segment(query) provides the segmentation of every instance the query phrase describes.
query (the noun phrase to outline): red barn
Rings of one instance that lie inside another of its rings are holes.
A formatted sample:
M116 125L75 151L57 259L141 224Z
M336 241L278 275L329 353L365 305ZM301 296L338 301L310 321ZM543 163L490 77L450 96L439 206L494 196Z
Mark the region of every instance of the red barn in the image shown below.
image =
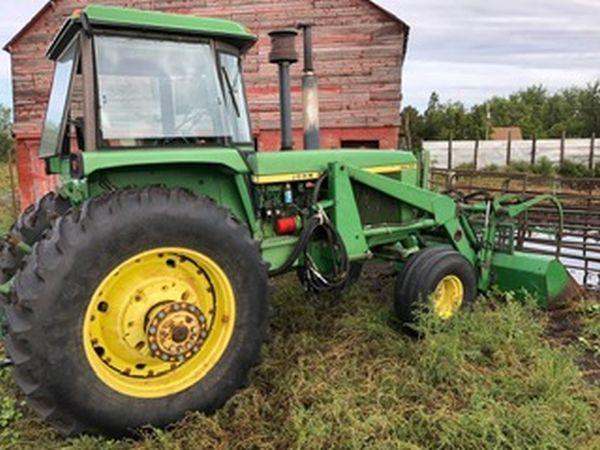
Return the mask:
M279 148L279 126L277 68L267 61L270 48L269 31L303 22L314 24L315 65L320 81L320 104L323 148L374 146L382 148L397 148L400 126L401 80L409 29L399 18L368 0L97 0L93 3L203 16L227 18L243 23L261 38L248 55L245 64L246 77L254 130L258 134L261 150L275 150ZM55 181L45 176L43 165L37 157L42 125L51 86L53 64L45 59L45 51L65 19L89 2L83 0L52 0L47 3L4 48L11 54L17 163L22 205L26 206L52 188ZM301 63L293 67L294 138L296 148L302 145Z

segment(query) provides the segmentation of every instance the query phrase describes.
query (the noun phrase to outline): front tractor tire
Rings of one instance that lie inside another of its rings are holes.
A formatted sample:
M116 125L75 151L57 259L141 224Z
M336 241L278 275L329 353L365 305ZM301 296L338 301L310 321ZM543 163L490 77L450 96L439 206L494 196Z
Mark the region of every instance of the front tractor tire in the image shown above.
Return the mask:
M441 320L450 320L457 314L459 310L468 306L474 302L477 292L477 277L474 268L460 253L449 249L432 247L422 250L411 257L397 277L394 292L394 308L397 317L403 325L409 325L415 323L418 317L419 311L428 310Z
M257 243L252 240L247 228L235 221L229 213L209 200L181 190L150 188L117 192L88 202L65 216L39 243L16 278L12 304L8 309L9 334L6 347L14 362L14 377L33 409L64 434L99 433L121 437L144 425L163 427L180 419L188 411L214 412L246 383L250 369L258 363L267 325L268 274Z

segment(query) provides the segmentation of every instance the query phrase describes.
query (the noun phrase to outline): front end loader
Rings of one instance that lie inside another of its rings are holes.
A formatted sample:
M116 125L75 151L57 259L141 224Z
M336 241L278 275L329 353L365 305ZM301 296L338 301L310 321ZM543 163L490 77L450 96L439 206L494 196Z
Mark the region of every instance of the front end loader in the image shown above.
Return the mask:
M123 434L143 425L166 426L190 411L214 412L247 383L248 372L257 364L267 331L269 278L293 271L310 293L341 292L360 275L362 266L374 260L393 262L398 272L393 301L395 313L403 324L414 322L416 310L424 308L446 321L492 287L533 295L543 306L562 295L570 281L566 269L554 258L515 251L511 220L549 197L525 200L513 197L463 196L436 193L427 187L427 165L419 155L404 151L346 150L317 150L258 153L253 142L242 72L242 57L257 39L248 29L234 22L91 5L69 18L47 53L57 65L39 154L49 173L60 178L59 187L23 212L2 245L0 260L3 305L9 326L5 346L13 364L14 378L34 410L67 436L83 433ZM271 60L281 62L285 82L285 61L295 59L291 49L280 42ZM276 33L273 37L287 39L294 33ZM290 129L284 110L284 131Z

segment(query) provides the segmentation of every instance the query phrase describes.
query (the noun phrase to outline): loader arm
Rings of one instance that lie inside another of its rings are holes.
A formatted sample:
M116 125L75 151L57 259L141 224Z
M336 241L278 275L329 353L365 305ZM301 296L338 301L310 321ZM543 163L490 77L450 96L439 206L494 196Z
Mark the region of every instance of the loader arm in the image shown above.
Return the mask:
M334 182L345 183L345 178L364 184L416 209L426 213L427 217L393 230L388 227L372 228L361 231L372 237L387 237L391 241L400 240L408 233L419 229L424 230L440 227L444 228L452 245L468 260L475 265L477 261L476 253L467 238L467 234L460 222L456 203L450 198L382 175L370 173L353 166L338 166L334 164L332 170ZM343 198L336 202L336 218L339 223L349 214L355 214L351 209L356 209L356 204L345 203ZM347 235L347 239L351 240L351 236Z

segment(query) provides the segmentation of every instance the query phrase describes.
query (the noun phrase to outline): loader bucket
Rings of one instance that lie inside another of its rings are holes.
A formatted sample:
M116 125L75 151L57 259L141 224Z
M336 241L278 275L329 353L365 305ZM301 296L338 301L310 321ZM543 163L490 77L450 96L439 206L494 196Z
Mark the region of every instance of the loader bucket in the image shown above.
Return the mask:
M563 298L570 290L570 286L574 282L564 266L555 257L518 252L512 254L496 253L492 260L492 272L493 282L503 291L521 292L525 291L535 297L541 307L548 307L552 302Z

